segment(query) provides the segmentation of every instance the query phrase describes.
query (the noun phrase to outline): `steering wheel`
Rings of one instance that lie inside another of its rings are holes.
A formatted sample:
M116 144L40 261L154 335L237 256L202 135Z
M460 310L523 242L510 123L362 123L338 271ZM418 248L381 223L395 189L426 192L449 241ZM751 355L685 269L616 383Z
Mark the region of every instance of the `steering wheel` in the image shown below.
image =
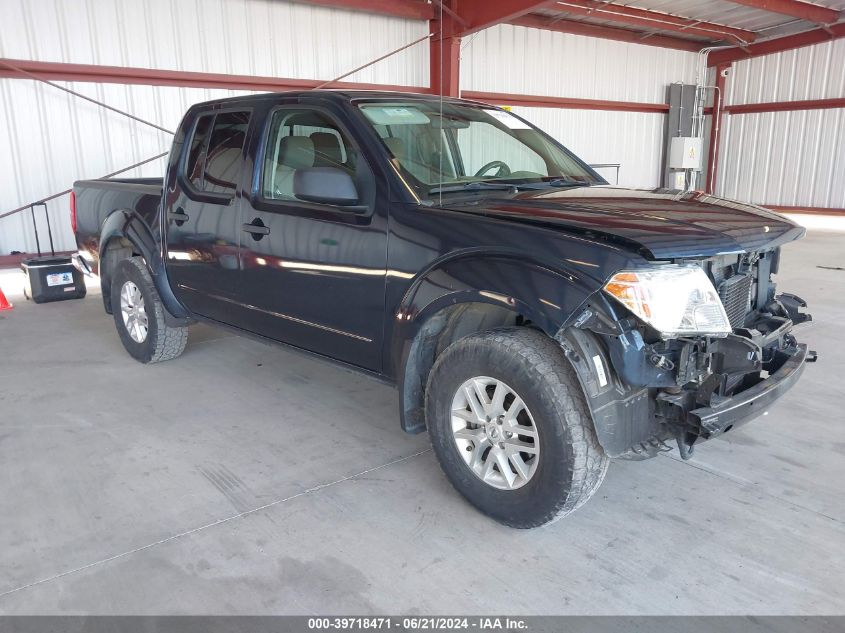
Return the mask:
M488 171L495 167L499 168L494 177L504 177L511 174L511 170L507 164L500 160L495 160L490 162L489 162L483 166L475 173L474 177L481 177Z

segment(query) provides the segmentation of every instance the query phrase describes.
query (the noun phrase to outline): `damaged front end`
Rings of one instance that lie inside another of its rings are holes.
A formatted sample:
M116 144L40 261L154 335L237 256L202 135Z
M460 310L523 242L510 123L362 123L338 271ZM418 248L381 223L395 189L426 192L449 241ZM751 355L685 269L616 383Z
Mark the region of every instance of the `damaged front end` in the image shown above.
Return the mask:
M690 457L697 442L715 437L767 412L768 406L795 384L806 363L816 361L816 354L797 342L792 333L794 326L812 318L801 310L807 305L799 297L789 294L776 295L771 275L777 272L779 253L777 248L768 252L722 256L693 262L704 270L718 293L730 333L666 336L604 293L599 292L558 332L557 339L576 370L587 397L600 443L610 456L643 459L672 448L665 442L675 439L683 459ZM687 266L692 262L672 262Z

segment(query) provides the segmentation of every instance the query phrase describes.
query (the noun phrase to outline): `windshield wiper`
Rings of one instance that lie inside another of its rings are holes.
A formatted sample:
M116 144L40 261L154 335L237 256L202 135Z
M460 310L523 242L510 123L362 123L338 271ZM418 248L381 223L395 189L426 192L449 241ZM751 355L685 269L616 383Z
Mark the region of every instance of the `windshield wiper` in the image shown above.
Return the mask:
M587 187L592 186L590 182L579 180L558 179L560 178L538 183L526 183L518 185L520 189L536 189L564 187L570 187L583 186Z
M463 191L472 191L491 190L510 191L517 193L521 185L500 183L480 182L481 181L433 188L429 191L429 195L439 193L445 193Z
M533 190L551 188L576 187L588 187L592 184L586 181L555 178L555 179L541 182L527 183L508 183L496 182L476 181L433 188L429 190L429 194L446 193L464 191L470 192L488 190L509 191L513 193L517 193L521 190Z

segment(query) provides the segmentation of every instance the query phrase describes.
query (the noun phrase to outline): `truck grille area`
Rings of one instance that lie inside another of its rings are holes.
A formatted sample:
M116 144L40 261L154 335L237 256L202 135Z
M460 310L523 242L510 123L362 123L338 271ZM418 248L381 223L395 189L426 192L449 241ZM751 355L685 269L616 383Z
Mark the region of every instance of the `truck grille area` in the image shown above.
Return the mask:
M723 281L718 287L718 292L731 326L735 329L744 325L745 317L750 307L750 296L753 279L751 274L737 274Z

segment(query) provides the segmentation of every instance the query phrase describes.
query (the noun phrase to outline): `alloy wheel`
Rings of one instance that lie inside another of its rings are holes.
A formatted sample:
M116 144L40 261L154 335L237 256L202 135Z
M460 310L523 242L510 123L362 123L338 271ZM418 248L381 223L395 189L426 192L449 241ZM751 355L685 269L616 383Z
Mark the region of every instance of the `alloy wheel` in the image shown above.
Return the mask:
M532 416L522 399L512 388L500 380L485 376L478 376L465 381L457 390L453 398L451 414L453 438L465 463L478 478L496 488L506 490L518 489L530 481L537 469L540 455L539 435Z
M121 288L120 297L120 307L124 324L126 329L133 341L137 343L144 343L148 334L149 322L145 307L143 295L137 285L131 281L126 281Z

